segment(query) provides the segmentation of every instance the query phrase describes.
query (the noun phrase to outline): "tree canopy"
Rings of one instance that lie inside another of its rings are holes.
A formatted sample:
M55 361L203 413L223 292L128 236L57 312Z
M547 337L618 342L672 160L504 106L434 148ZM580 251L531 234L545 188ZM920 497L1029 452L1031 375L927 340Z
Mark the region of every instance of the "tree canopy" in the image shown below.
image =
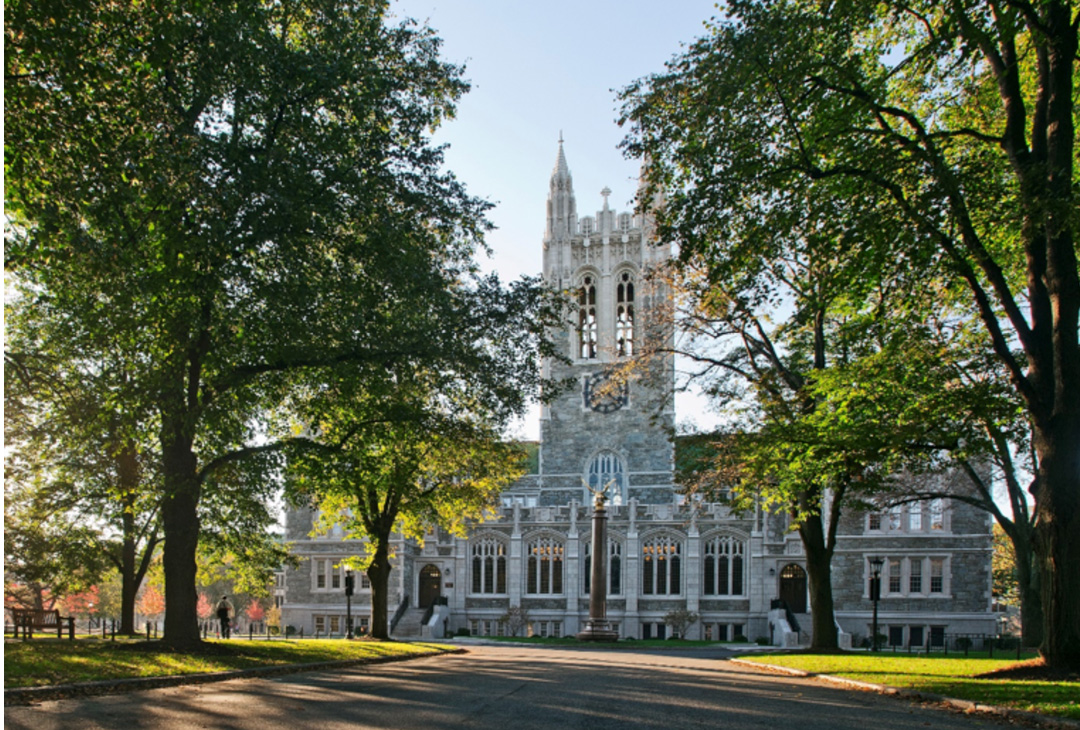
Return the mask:
M436 34L410 21L392 25L381 0L189 3L157 1L98 4L15 2L5 8L7 264L29 316L37 314L91 359L120 350L132 366L128 405L153 411L161 466L166 614L165 641L177 646L197 644L196 547L210 510L240 509L257 484L270 485L282 462L278 407L289 394L330 379L352 378L356 389L402 363L496 378L520 366L514 346L485 352L474 337L487 315L526 322L513 336L523 343L542 331L527 322L538 304L525 287L472 317L445 319L446 307L504 290L496 280L476 277L473 255L481 247L488 204L469 196L454 176L442 169L442 153L427 137L467 89L461 68L441 61ZM33 343L11 341L6 351L20 357ZM529 395L523 390L508 406L518 408Z

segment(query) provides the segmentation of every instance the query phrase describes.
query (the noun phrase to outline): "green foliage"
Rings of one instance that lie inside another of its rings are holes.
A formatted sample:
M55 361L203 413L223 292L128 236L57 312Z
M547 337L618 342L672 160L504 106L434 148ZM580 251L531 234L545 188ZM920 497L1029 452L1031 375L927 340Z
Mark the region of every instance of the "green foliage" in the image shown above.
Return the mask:
M745 352L700 358L706 365L749 376L752 385L713 385L714 395L744 398L743 418L752 425L744 467L772 491L814 495L828 484L873 493L894 460L897 444L987 449L1000 459L1029 440L1016 426L1026 422L1035 453L1036 532L1046 579L1047 657L1063 666L1080 666L1080 574L1060 568L1080 560L1080 520L1075 479L1080 451L1080 363L1080 286L1075 245L1080 216L1075 201L1077 30L1069 3L1057 0L1030 5L852 2L738 0L728 5L728 16L671 62L666 71L633 84L623 94L628 153L650 159L645 200L664 199L658 214L661 239L679 241L682 268L706 316L691 321L696 331L730 336ZM796 524L807 524L821 507L817 498L777 501L793 510ZM950 347L942 365L934 360L943 345ZM965 340L972 345L969 356L953 345ZM1025 514L1022 495L1013 506Z
M66 595L88 589L100 579L106 568L106 557L99 544L99 532L91 525L72 525L49 501L47 493L25 494L14 481L5 480L4 549L5 597L24 607L49 607L52 602Z
M993 554L992 563L993 585L993 596L998 603L1007 606L1020 606L1020 594L1018 573L1016 563L1016 553L1014 545L1005 532L999 525L995 524L993 532Z

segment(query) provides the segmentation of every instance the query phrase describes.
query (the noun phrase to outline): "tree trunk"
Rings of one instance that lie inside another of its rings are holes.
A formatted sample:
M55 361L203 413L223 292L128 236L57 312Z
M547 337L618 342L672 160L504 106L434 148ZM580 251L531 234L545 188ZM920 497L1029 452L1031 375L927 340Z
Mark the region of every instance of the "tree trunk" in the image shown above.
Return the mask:
M1062 425L1056 432L1037 434L1037 444L1040 454L1037 494L1036 549L1041 566L1041 580L1044 632L1041 654L1048 665L1073 671L1080 670L1080 537L1080 463L1080 425L1069 430Z
M367 574L371 584L372 607L371 626L371 636L376 639L385 640L389 639L388 598L388 587L390 574L392 569L389 558L389 549L390 533L377 535L375 555L367 570Z
M139 475L137 453L130 443L126 443L119 451L117 459L119 482L123 512L121 516L122 526L122 540L120 561L121 583L121 602L120 633L130 635L136 633L135 620L135 604L141 576L136 575L137 546L136 541L136 519L134 511L135 495L138 487Z
M1020 603L1021 633L1023 645L1030 647L1040 646L1043 640L1043 612L1038 559L1034 552L1030 528L1026 529L1019 525L1010 535L1014 551Z
M136 547L134 537L134 515L126 509L122 517L123 527L123 542L121 548L121 603L120 634L135 634L135 608L136 596L139 585L135 578Z
M838 649L838 635L834 610L834 602L831 581L831 565L832 551L826 546L824 523L819 514L806 518L799 528L806 555L812 626L811 649Z
M162 503L162 516L165 541L163 553L163 566L165 578L165 598L164 643L175 649L193 649L201 645L197 614L196 560L199 532L198 503L200 492L196 467L197 461L191 447L191 441L178 434L179 428L163 431L162 447L165 496Z

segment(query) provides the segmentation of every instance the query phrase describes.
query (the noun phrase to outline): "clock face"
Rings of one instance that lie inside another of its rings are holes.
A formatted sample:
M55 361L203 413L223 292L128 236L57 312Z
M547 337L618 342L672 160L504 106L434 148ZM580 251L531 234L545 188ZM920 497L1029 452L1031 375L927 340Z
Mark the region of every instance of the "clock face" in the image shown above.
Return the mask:
M585 378L583 386L583 399L586 407L598 413L613 413L628 404L628 383L614 383L606 374L598 373Z

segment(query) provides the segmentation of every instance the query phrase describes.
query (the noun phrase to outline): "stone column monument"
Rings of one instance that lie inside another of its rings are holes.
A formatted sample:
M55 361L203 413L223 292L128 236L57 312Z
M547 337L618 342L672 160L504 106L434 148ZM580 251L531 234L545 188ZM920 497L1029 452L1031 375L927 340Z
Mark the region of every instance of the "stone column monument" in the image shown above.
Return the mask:
M606 618L607 565L606 510L604 504L604 493L596 493L592 522L590 615L583 630L576 635L580 641L611 642L618 640L618 635Z

